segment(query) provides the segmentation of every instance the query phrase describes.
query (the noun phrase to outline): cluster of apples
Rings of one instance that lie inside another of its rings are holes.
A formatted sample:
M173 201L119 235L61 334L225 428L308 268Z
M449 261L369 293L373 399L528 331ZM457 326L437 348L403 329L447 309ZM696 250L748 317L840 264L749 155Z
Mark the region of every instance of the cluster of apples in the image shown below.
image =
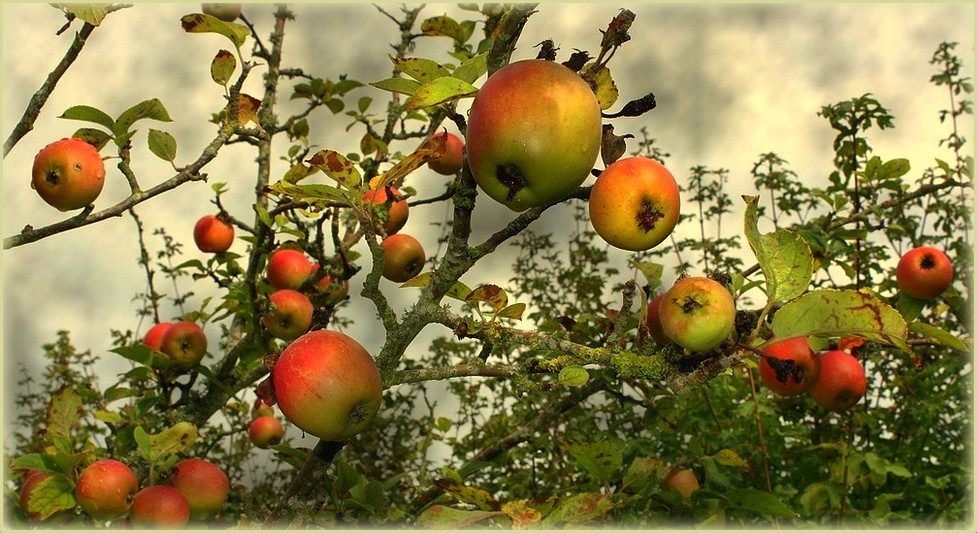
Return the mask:
M282 424L274 415L274 410L273 406L269 405L259 398L256 401L252 413L252 420L249 426L248 433L249 439L252 444L260 448L267 448L281 442L284 437L285 430Z
M97 521L127 521L132 528L182 528L187 526L190 520L208 521L218 514L226 501L230 487L228 478L220 468L211 462L196 457L181 460L163 482L140 489L136 475L128 465L115 459L105 458L95 461L84 468L78 478L74 490L75 500L84 512ZM30 470L22 484L19 502L22 510L34 521L40 518L39 512L30 510L29 504L33 494L45 480L59 474Z
M318 296L322 296L324 305L334 305L340 301L348 294L349 280L335 281L327 273L315 282L311 282L321 266L312 262L304 252L291 248L278 248L269 258L266 273L266 280L276 290L269 295L270 309L261 319L261 323L274 337L288 341L294 340L310 329L314 310L312 302L304 291L310 291Z
M166 359L176 362L179 368L188 369L198 364L206 354L208 343L206 335L201 326L194 322L181 320L174 322L161 322L152 326L143 337L142 343L154 351L162 354Z

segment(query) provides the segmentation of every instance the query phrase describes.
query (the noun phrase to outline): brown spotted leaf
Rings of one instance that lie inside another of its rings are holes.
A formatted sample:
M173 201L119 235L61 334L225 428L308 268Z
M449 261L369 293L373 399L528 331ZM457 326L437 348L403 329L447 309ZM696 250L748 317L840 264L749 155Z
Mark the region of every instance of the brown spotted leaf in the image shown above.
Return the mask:
M553 528L559 525L569 525L588 523L610 512L614 507L614 503L608 496L598 493L581 493L561 498L552 512L546 516L539 526L543 528Z
M213 80L218 84L223 86L227 85L237 65L237 61L234 55L230 52L226 50L220 50L211 62L211 75Z
M499 511L501 508L499 503L491 494L484 490L473 487L469 487L455 482L446 478L440 478L434 482L441 490L449 494L460 502L474 505L484 511Z
M74 486L65 475L53 475L39 482L31 493L27 505L27 511L31 513L37 513L40 520L45 520L56 513L74 508L77 504L75 496Z
M568 450L573 463L579 468L586 471L594 480L605 481L614 477L622 465L623 455L619 447L612 442L607 440L590 443L576 443L568 445Z
M248 122L252 122L260 126L257 115L261 101L249 95L243 93L239 95L238 104L238 125L245 126ZM230 101L225 108L226 111L230 112Z
M421 32L427 36L443 36L451 38L458 44L464 44L471 35L471 31L466 30L462 25L452 18L447 16L436 16L424 20L421 25Z
M404 157L393 166L385 172L371 179L369 186L371 190L378 190L402 179L431 160L441 157L446 149L444 136L430 137L424 140L416 150Z
M152 456L157 460L168 456L188 452L199 435L197 428L191 422L180 422L150 437Z
M601 111L608 109L618 100L619 92L609 70L605 65L595 69L596 65L590 64L583 69L583 77L594 89Z
M416 526L423 529L444 529L455 530L476 524L485 520L498 516L504 516L503 512L499 511L461 510L442 505L432 505L423 512L416 520Z
M54 394L49 405L47 415L46 437L52 442L58 438L69 438L72 430L79 420L82 412L82 403L80 395L73 389L65 387Z
M362 176L351 161L341 154L332 150L320 150L305 162L321 171L344 187L355 192L361 191L362 187Z
M502 505L502 511L512 519L512 529L520 530L527 529L533 524L537 523L541 520L542 516L540 511L530 506L528 500L523 499L521 500L507 502Z
M388 56L398 69L423 85L438 78L451 75L445 67L432 60L424 58L397 58L392 56Z
M236 23L223 21L211 15L199 13L193 13L185 16L181 18L181 23L184 30L189 33L216 33L224 36L231 40L236 48L240 48L245 42L250 33L249 27Z
M465 301L469 303L484 302L491 306L497 313L506 307L508 300L506 292L498 286L493 284L486 284L475 289L465 297Z

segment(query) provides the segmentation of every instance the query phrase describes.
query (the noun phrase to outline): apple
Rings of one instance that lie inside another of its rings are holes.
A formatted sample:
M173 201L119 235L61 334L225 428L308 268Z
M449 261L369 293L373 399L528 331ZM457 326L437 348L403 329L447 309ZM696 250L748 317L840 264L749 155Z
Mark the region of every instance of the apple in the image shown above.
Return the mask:
M229 480L223 470L215 464L199 458L187 458L176 464L174 473L169 480L169 484L182 493L189 505L189 517L195 520L205 520L213 517L221 510L228 496L230 488Z
M242 3L203 3L201 6L203 13L213 16L225 22L232 22L238 18L242 10Z
M201 327L194 322L184 321L178 321L170 326L165 332L161 340L160 351L170 359L179 363L185 367L191 367L197 365L203 358L206 353L208 342L205 334Z
M896 270L896 280L901 291L911 297L924 300L936 298L950 287L953 279L954 270L951 262L944 252L936 248L925 246L912 249L901 257Z
M684 348L693 352L705 352L717 347L734 331L735 306L732 296L725 286L711 279L704 277L689 277L678 281L664 295L660 305L660 318L663 330L667 337Z
M333 282L331 276L325 275L319 281L315 283L314 287L317 293L326 295L321 302L325 305L335 305L345 298L349 290L349 281L345 280ZM312 275L319 269L319 265L313 265Z
M284 436L284 428L279 420L273 416L264 415L256 418L251 422L248 432L249 439L252 444L260 448L267 448L272 445L280 443Z
M650 301L647 306L647 312L645 316L645 324L654 340L660 344L667 344L672 342L670 338L666 335L662 326L660 315L660 304L664 297L664 293L657 296Z
M140 490L133 499L130 518L133 525L142 528L165 528L170 529L183 528L188 524L190 515L190 507L185 495L172 486L162 485L153 485Z
M383 248L384 256L383 277L394 282L404 282L418 275L423 268L426 258L422 245L414 237L404 234L395 234L384 238L381 244Z
M314 330L300 337L287 346L275 363L271 371L271 377L277 404L283 415L298 428L325 441L342 442L363 431L372 421L379 409L382 399L382 382L375 362L365 348L352 338L342 333L329 330Z
M787 396L793 396L798 395L808 390L818 378L821 368L820 358L810 347L806 337L798 337L775 342L765 347L762 351L764 356L760 357L759 370L761 379L771 390L780 395Z
M389 187L389 194L388 188L384 187L376 190L369 190L363 196L364 203L372 201L374 209L382 223L383 229L386 235L391 235L397 233L407 222L409 215L409 211L408 204L406 199L396 199L401 195L400 191L393 187ZM379 206L386 206L380 210L386 210L386 213L381 215L377 208Z
M462 169L463 163L463 153L464 143L458 136L442 129L433 135L434 138L445 138L445 152L441 157L428 161L428 167L436 173L444 175L454 175Z
M267 268L267 279L270 284L277 289L298 289L314 269L308 257L302 252L294 249L283 248L276 251L270 256Z
M856 404L865 395L867 384L864 369L858 359L849 353L841 350L833 350L821 354L821 368L819 377L807 391L812 398L821 406L829 411L840 412L847 410Z
M591 224L598 235L609 244L623 250L634 251L649 250L663 241L671 234L679 218L680 208L680 191L672 174L658 161L645 157L630 157L613 162L602 171L591 190L588 205Z
M475 97L470 110L466 138L468 161L474 180L487 195L518 213L534 206L548 205L564 199L577 189L590 174L599 153L602 134L600 106L589 84L569 68L551 61L531 59L509 64L493 73L482 86Z
M156 324L149 329L143 338L142 343L155 351L160 351L163 337L166 331L172 326L173 322L161 322Z
M214 215L206 215L198 220L193 231L193 235L195 243L200 251L207 253L220 253L225 252L229 249L233 242L235 232L233 226L227 222Z
M100 459L87 466L78 477L75 489L76 500L83 510L90 516L98 520L109 520L122 517L129 511L131 498L138 491L138 481L130 467L119 461L112 459Z
M693 492L699 489L699 483L697 478L692 471L678 466L666 479L666 484L679 492L685 498L689 498Z
M311 325L314 308L308 297L302 293L291 289L283 289L274 292L270 296L271 308L267 314L260 319L262 324L274 337L285 340L292 340L307 332Z
M51 477L51 474L44 472L32 470L25 477L21 489L19 500L20 507L30 520L38 521L41 517L41 513L29 511L28 505L30 501L33 492L41 481Z
M102 159L95 147L79 138L66 138L48 144L36 154L33 165L31 186L45 202L63 212L87 207L93 203L103 189L105 174L105 167Z
M270 416L274 415L274 407L264 402L261 398L257 398L252 408L252 420L262 416Z

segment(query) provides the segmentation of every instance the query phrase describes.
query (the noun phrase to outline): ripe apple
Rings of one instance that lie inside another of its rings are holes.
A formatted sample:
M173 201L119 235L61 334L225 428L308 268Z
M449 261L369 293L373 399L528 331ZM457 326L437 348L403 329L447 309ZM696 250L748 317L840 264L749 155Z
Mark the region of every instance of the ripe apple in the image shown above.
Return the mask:
M155 351L160 351L163 337L165 333L173 323L171 322L160 322L149 329L145 335L142 342L151 349Z
M225 252L229 249L233 242L234 236L234 229L232 225L214 215L206 215L198 220L194 228L193 235L195 243L200 251L207 253L220 253Z
M129 511L131 499L138 489L138 482L135 475L128 465L113 459L100 459L87 466L80 475L77 481L75 489L75 496L78 503L87 514L98 520L109 520L122 517Z
M365 429L371 422L379 409L382 399L382 384L378 369L371 355L357 341L342 333L329 330L314 330L293 341L281 354L272 368L271 377L278 406L285 417L301 430L326 441L342 442Z
M28 511L28 505L33 492L39 483L45 479L51 477L51 474L35 470L29 472L25 477L21 489L19 500L20 507L30 520L38 521L41 517L41 513Z
M936 298L950 287L954 272L953 266L946 254L937 248L922 246L913 249L903 255L898 263L896 271L896 280L901 291L911 297L924 300Z
M274 337L285 340L292 340L307 332L312 323L313 306L309 298L302 293L291 289L283 289L274 292L270 296L271 308L267 314L260 319L262 324Z
M165 528L172 529L185 527L189 521L190 513L190 508L187 500L183 493L171 486L163 485L153 485L140 490L133 499L130 517L133 525L143 528Z
M588 206L592 226L598 235L612 246L629 251L642 251L650 249L662 242L671 234L678 220L680 211L680 193L674 177L663 165L654 159L643 157L631 157L616 161L603 170L591 190Z
M266 415L255 418L250 425L248 432L250 442L254 445L260 448L265 448L280 443L284 436L284 428L279 420L273 416Z
M201 327L194 322L184 321L178 321L170 326L165 332L161 341L160 351L170 359L179 363L185 367L191 367L197 365L202 359L206 353L208 342L205 334Z
M84 208L92 204L102 191L105 175L104 163L95 147L79 138L65 138L47 145L36 154L33 165L31 186L45 202L61 211L66 211Z
M226 22L232 22L237 19L241 13L242 7L242 3L201 3L203 13L213 16Z
M827 351L821 355L821 368L819 377L808 390L809 395L821 406L830 411L839 412L847 410L856 404L865 395L867 384L864 369L858 359L849 353L841 350Z
M170 485L182 493L189 505L189 517L195 520L206 520L211 518L219 512L226 501L230 488L229 480L223 470L213 463L199 458L190 458L180 461L175 467L175 472L169 480Z
M384 265L382 275L389 280L396 282L404 282L418 275L423 268L426 258L422 245L414 237L404 234L397 234L386 237L381 243L384 253Z
M666 335L662 326L660 315L660 304L664 297L664 292L655 297L648 303L647 310L645 317L645 324L654 340L660 344L667 344L672 342L670 338Z
M818 378L821 368L820 358L810 347L805 336L780 341L769 345L762 350L765 355L759 359L760 375L762 380L771 390L780 395L789 396L798 395L808 390Z
M428 167L435 172L444 175L453 175L460 171L463 165L463 152L464 144L458 136L444 130L440 130L432 136L438 138L445 138L445 151L444 155L438 158L428 161Z
M544 60L532 59L512 63L498 70L488 78L475 97L470 110L466 140L469 165L476 183L489 196L517 212L536 206L548 205L564 199L577 189L590 174L599 152L602 134L600 107L592 89L579 75L560 64Z
M685 498L689 498L693 492L699 489L699 483L694 473L690 470L678 466L666 479L667 485L674 488Z
M283 248L276 251L270 256L267 268L267 279L270 284L277 289L298 289L314 269L308 257L302 252L294 249Z
M718 346L734 331L735 305L731 294L722 284L705 277L689 277L678 281L674 286L665 293L660 305L660 318L664 332L672 341L693 352L706 352Z
M386 214L377 217L382 221L382 226L386 235L391 235L397 233L407 222L409 215L409 210L407 200L403 199L397 200L396 198L400 196L400 191L393 187L389 188L389 195L386 187L375 190L370 190L364 194L363 199L366 202L373 201L375 213L380 214L377 210L378 206L386 205Z
M349 288L349 281L345 280L333 282L331 276L327 275L322 277L319 281L315 283L314 287L317 292L326 295L321 302L325 305L335 305L341 301L348 294ZM314 265L312 275L319 269L319 265Z

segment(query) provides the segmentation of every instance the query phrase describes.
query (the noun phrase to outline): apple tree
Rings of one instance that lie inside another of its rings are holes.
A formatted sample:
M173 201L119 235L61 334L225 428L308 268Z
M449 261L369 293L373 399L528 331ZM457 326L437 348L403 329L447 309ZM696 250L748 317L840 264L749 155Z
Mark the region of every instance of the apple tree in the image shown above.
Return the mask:
M290 65L287 52L300 9L276 4L266 26L249 19L250 4L189 5L179 24L189 45L207 50L194 84L222 94L227 104L185 125L212 135L194 154L183 147L165 92L110 110L80 102L64 110L44 105L93 35L123 23L130 5L57 4L75 38L5 141L4 154L23 149L41 115L63 118L65 148L36 160L33 176L38 202L67 212L58 222L8 232L4 254L121 216L131 220L145 286L133 302L139 325L113 324L109 349L78 347L67 330L42 346L45 373L8 375L4 403L15 410L17 431L5 440L5 507L16 527L199 525L211 527L531 527L696 525L709 527L950 526L971 518L973 279L973 162L962 125L972 116L972 85L953 43L934 43L932 84L946 89L945 138L933 140L933 166L911 169L908 159L877 154L871 145L897 122L872 92L813 109L832 139L832 171L821 179L804 178L775 152L760 153L751 169L675 168L662 140L641 124L658 107L653 86L624 88L614 65L643 21L627 8L595 27L588 43L521 42L526 23L556 5L461 4L465 17L431 14L427 7L378 5L392 40L384 77L356 80L333 64ZM191 228L145 226L144 213L163 197L193 187L209 195L212 206ZM208 174L215 162L248 153L248 182ZM99 196L103 181L126 182L127 194L114 204ZM143 174L141 156L164 161L170 173L162 179ZM124 370L107 380L96 373L104 360L124 361ZM537 231L544 214L570 229L565 235ZM752 194L732 195L733 177L749 181ZM415 53L420 45L439 48L438 59Z

